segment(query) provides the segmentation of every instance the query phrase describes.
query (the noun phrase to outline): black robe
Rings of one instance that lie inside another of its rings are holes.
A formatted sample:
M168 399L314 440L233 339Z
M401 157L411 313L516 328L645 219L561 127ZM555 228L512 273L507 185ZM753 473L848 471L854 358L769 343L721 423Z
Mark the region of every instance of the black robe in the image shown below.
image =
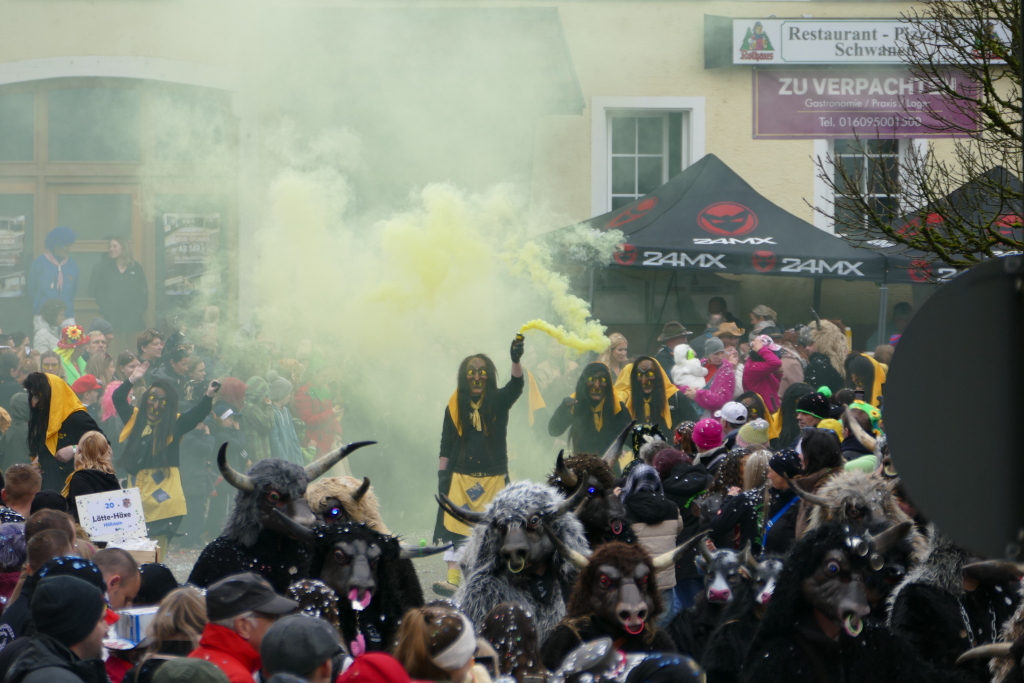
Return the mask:
M74 461L60 462L47 448L45 442L32 445L31 453L37 456L42 476L42 490L52 490L59 491L63 490L67 476L74 471ZM77 445L84 434L90 431L102 431L90 414L84 409L73 412L64 420L59 431L56 449L58 451L67 446Z
M548 425L548 432L554 438L568 431L572 454L590 454L601 456L631 421L630 413L623 407L616 415L613 410L606 410L601 432L596 430L591 412L589 397L585 397L574 405L559 404L552 415ZM577 413L581 411L586 413L585 419L576 419Z
M541 659L546 668L551 671L556 671L561 665L566 656L581 645L595 639L607 636L612 638L618 650L628 653L659 652L676 652L675 648L670 637L651 622L647 622L644 631L635 635L626 634L619 627L611 628L595 616L591 616L578 619L565 619L550 633L541 646Z

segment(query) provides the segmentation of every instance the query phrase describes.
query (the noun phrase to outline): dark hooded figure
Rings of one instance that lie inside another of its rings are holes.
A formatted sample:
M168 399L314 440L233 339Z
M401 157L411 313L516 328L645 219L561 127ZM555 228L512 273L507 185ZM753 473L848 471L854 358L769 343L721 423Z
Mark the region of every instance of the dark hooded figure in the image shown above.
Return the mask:
M154 380L147 391L139 408L133 408L127 400L134 382L140 381L148 368L145 363L138 366L131 376L113 392L112 401L118 415L125 424L119 440L126 443L121 459L121 469L131 476L131 485L139 488L146 520L148 537L162 538L161 548L166 549L186 513L185 495L181 485L180 462L180 441L209 415L212 408L212 398L220 386L218 382L211 382L204 396L187 412L179 416L177 391L169 382L159 379Z
M465 358L459 366L456 390L450 398L444 414L438 466L438 492L446 495L455 505L481 513L505 485L508 477L507 432L510 410L522 393L524 386L524 373L520 362L524 349L523 339L518 334L511 346L510 357L512 362L510 379L504 387L498 388L496 367L488 356L479 354ZM472 529L439 509L433 536L436 544L463 541L472 533ZM449 586L440 586L443 592L453 591L459 580L458 566L454 556L446 553L449 567Z
M826 525L812 530L795 544L787 557L776 588L750 646L741 679L753 683L870 683L876 681L899 681L903 683L965 680L954 667L937 667L919 657L907 641L864 617L870 612L865 580L872 573L877 554L886 550L882 535L869 541L841 525Z
M695 421L699 418L689 401L681 401L678 391L657 361L651 357L641 356L632 364L624 368L616 384L616 389L626 394L626 405L632 418L641 423L651 423L657 425L663 434L670 434L675 424L684 421Z
M85 433L92 431L102 431L64 380L54 375L36 372L29 374L23 382L29 398L30 414L28 430L28 441L30 454L37 457L42 476L42 489L62 490L67 478L74 470L74 448Z
M630 421L629 411L625 410L621 399L615 392L609 369L603 363L593 362L586 366L578 379L575 392L572 396L565 398L552 415L548 427L549 434L554 437L561 436L568 428L570 449L573 453L602 455Z

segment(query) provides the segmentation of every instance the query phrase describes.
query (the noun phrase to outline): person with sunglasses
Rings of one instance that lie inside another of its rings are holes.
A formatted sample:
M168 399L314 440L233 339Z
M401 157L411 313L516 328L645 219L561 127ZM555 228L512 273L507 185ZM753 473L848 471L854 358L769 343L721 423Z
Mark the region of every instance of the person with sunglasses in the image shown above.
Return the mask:
M449 498L455 505L474 511L483 511L508 481L507 430L510 410L524 390L524 371L520 363L524 350L523 337L517 334L510 347L511 379L499 389L496 365L486 354L475 354L464 359L459 366L456 391L452 394L444 413L438 471L438 491ZM453 517L439 510L435 524L434 539L435 545L451 542L462 544L473 530ZM456 549L446 551L444 558L448 563L448 581L434 583L434 591L444 595L452 595L461 580Z

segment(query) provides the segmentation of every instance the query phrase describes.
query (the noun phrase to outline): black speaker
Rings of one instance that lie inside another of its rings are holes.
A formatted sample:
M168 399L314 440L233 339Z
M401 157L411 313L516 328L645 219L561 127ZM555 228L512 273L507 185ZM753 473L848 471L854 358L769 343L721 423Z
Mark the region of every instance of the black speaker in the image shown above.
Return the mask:
M884 389L884 421L893 460L909 496L918 509L959 545L991 558L1003 557L1008 543L1015 540L1024 523L1024 298L1024 256L1005 256L976 265L939 289L918 311L899 340Z

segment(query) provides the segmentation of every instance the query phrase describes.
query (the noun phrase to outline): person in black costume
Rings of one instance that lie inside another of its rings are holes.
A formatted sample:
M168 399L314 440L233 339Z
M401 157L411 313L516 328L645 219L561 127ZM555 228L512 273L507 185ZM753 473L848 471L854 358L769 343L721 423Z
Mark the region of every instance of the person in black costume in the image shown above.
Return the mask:
M561 435L568 429L570 449L573 453L602 455L630 421L630 415L614 391L610 371L603 363L593 362L586 366L580 376L573 395L564 399L552 415L548 427L549 434L554 437Z
M74 448L86 433L92 431L102 431L64 380L54 375L36 372L28 375L22 383L29 395L30 414L28 436L30 454L36 457L43 477L42 489L62 490L67 477L73 470Z

